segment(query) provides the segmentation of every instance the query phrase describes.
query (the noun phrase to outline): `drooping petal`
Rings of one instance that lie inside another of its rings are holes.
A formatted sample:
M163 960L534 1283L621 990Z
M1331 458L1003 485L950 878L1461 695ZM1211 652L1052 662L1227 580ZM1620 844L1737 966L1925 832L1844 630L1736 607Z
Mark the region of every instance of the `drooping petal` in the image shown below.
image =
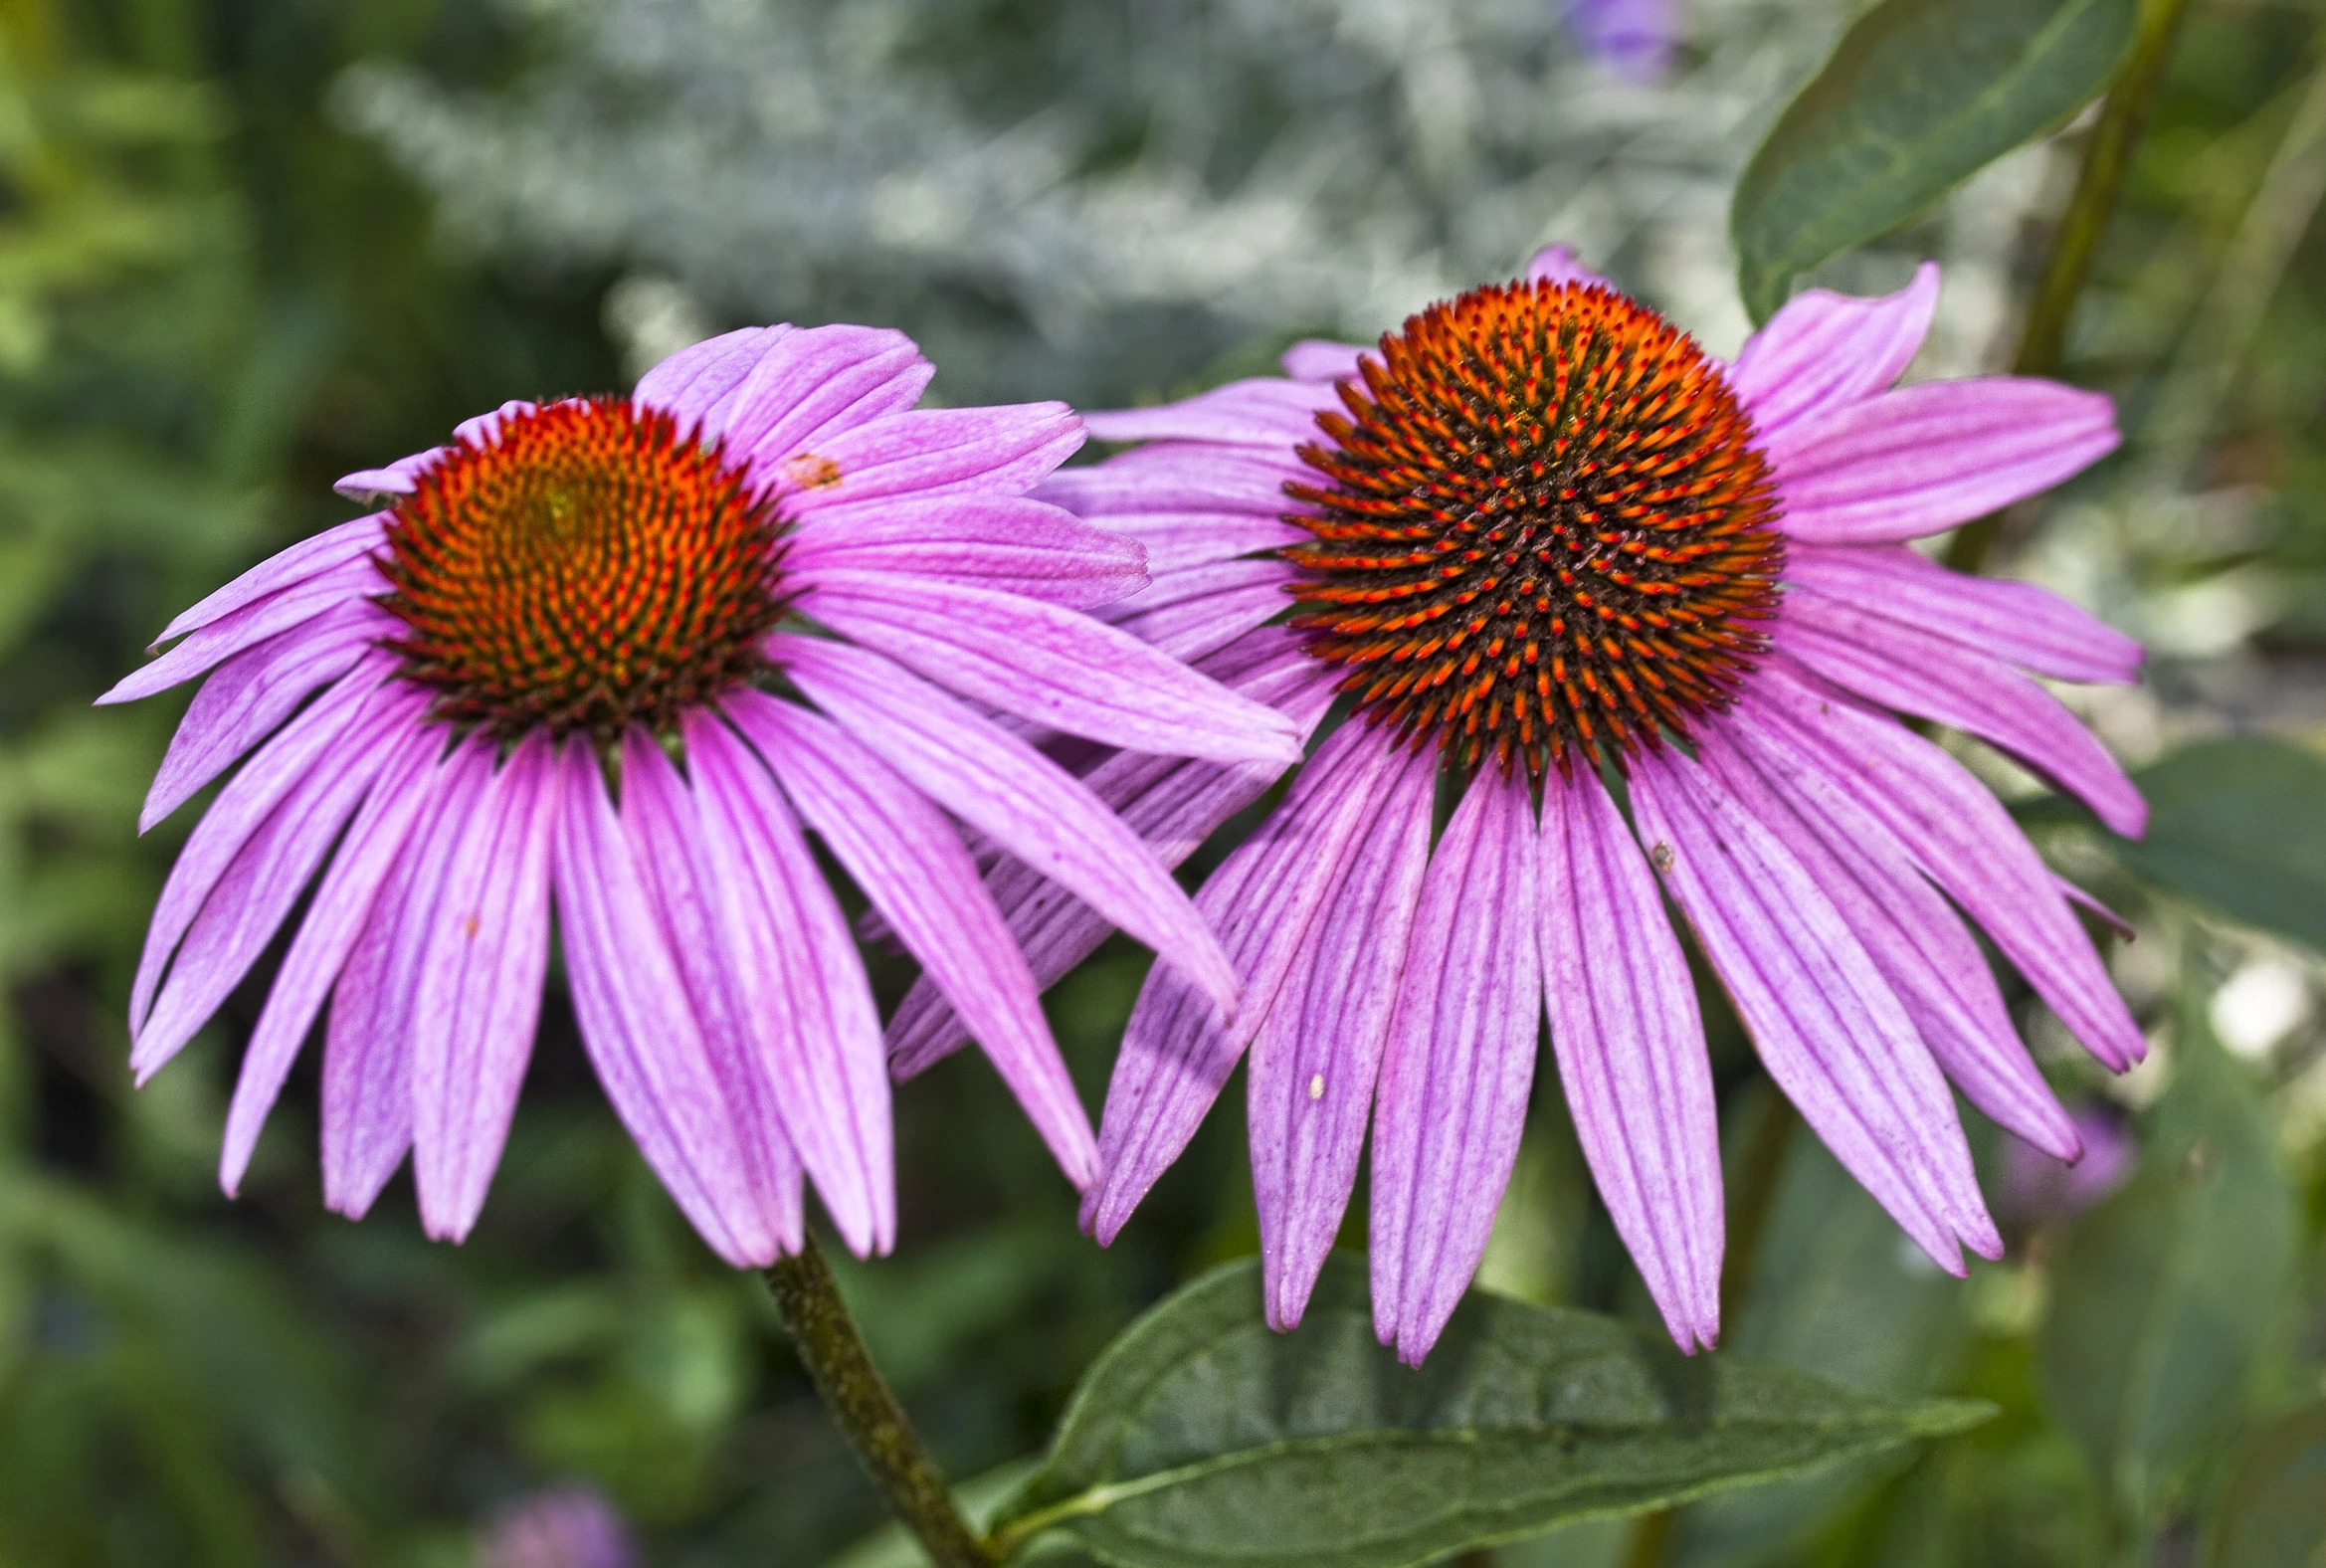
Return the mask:
M1990 1257L2001 1254L1946 1083L1898 1000L1845 920L1785 846L1689 760L1667 751L1639 753L1631 761L1632 800L1640 832L1752 1037L1770 1075L1841 1162L1944 1270L1964 1273L1958 1238Z
M383 765L395 739L416 723L421 703L416 695L380 693L243 842L203 903L176 952L151 1010L135 1027L129 1065L140 1083L175 1056L225 1000L265 949Z
M680 1210L712 1249L735 1268L762 1267L801 1248L804 1236L800 1170L778 1128L764 1121L745 1123L706 1042L640 860L660 847L617 817L595 754L586 742L568 741L556 762L558 808L554 874L558 917L574 1009L585 1047L615 1111Z
M1085 523L1064 509L1015 496L965 495L925 500L886 500L808 513L786 546L785 565L791 571L851 570L926 577L973 587L1019 594L1088 610L1126 598L1149 585L1144 549L1136 538Z
M460 1241L473 1229L502 1150L534 1039L548 957L550 861L558 795L549 741L536 731L497 768L464 820L441 843L445 867L432 909L400 934L415 950L417 983L409 1017L415 1178L423 1226L431 1237Z
M1941 531L2051 488L2114 450L2119 440L2109 398L2040 379L1982 378L1917 384L1893 390L1791 425L1769 440L1768 451L1784 501L1783 527L1788 535L1815 543L1863 544L1902 541Z
M133 1033L142 1027L171 955L236 858L286 799L309 783L319 762L361 718L374 699L387 663L367 661L329 689L260 751L223 790L186 841L157 901L132 988L130 1022Z
M1344 725L1324 742L1295 780L1284 803L1228 857L1195 896L1198 908L1215 926L1245 984L1245 1003L1234 1021L1223 1020L1206 996L1173 970L1152 969L1126 1025L1100 1123L1101 1184L1085 1197L1081 1223L1102 1245L1109 1244L1160 1175L1183 1151L1258 1028L1267 1017L1308 929L1343 875L1400 766L1401 751L1389 732L1360 722Z
M1227 647L1280 615L1291 601L1286 590L1294 574L1290 564L1275 558L1234 559L1159 576L1146 590L1107 607L1101 619L1176 660L1195 663Z
M816 572L803 608L823 623L952 690L1041 724L1129 749L1228 760L1297 761L1298 747L1281 716L1237 696L1127 634L1069 610L1001 593L863 572Z
M1263 794L1283 771L1272 763L1224 764L1116 751L1081 778L1090 793L1150 847L1165 867L1176 868L1228 820ZM1087 956L1114 928L1102 915L1024 862L1009 857L986 878L1040 988L1047 989ZM1332 699L1333 671L1307 657L1289 632L1248 640L1270 650L1257 659L1243 646L1225 652L1199 669L1284 713L1306 733L1322 718ZM911 1078L969 1041L957 1018L924 976L901 1002L887 1030L891 1067L898 1078Z
M820 509L896 496L926 497L984 492L1020 493L1039 483L1078 448L1083 440L1081 421L1062 402L1010 406L906 411L837 433L776 466L769 478L790 493L788 507L803 516Z
M2087 684L2123 684L2135 680L2146 656L2140 644L2056 595L2033 584L1972 576L1948 570L1907 545L1826 546L1796 542L1788 548L1785 575L1789 593L1812 594L1951 640L2039 675Z
M797 686L920 791L984 833L1009 853L1070 890L1193 977L1223 1009L1234 1010L1236 979L1216 939L1154 854L1066 771L1019 739L984 721L938 690L872 654L839 644L788 636L780 641L778 659Z
M1778 642L1795 658L1837 685L1886 706L1962 730L2007 751L2085 802L2109 829L2135 839L2145 830L2147 807L2139 792L2098 739L2054 697L2031 680L1981 652L1901 623L1883 621L1815 593L1789 597Z
M1377 1096L1371 1215L1372 1279L1376 1333L1410 1365L1419 1365L1470 1283L1517 1154L1532 1078L1542 995L1536 932L1538 892L1532 805L1523 769L1506 778L1489 768L1476 773L1430 860L1397 996Z
M1709 1061L1692 982L1650 870L1596 774L1581 767L1572 782L1546 775L1542 804L1539 938L1552 1045L1582 1150L1611 1217L1680 1349L1712 1348L1719 1332L1719 1279L1725 1237L1717 1115Z
M1761 752L1795 771L1821 774L1861 803L1895 836L1920 869L1981 925L2069 1029L2104 1065L2120 1072L2146 1054L2141 1034L2048 872L1999 801L1957 761L1888 718L1863 711L1780 657L1763 668L1736 710L1767 744Z
M1160 582L1165 576L1234 561L1239 557L1273 551L1305 540L1311 535L1277 516L1245 512L1191 511L1114 511L1098 514L1105 530L1130 536L1145 548L1147 569Z
M1359 375L1359 360L1368 351L1368 347L1317 339L1304 339L1293 343L1278 359L1286 375L1296 380L1312 382L1335 382Z
M1943 1071L1973 1104L2026 1140L2070 1159L2076 1141L2072 1125L2015 1032L1987 961L1950 905L1919 872L1888 830L1856 801L1821 776L1787 771L1778 761L1759 767L1763 742L1750 722L1723 721L1699 733L1699 756L1725 789L1786 845L1865 946Z
M411 1019L419 982L420 936L433 918L452 860L450 852L490 780L491 752L482 744L457 747L424 775L421 787L428 797L376 896L334 988L326 1032L319 1144L326 1206L352 1219L362 1218L412 1145Z
M1792 297L1741 349L1730 374L1731 383L1764 439L1885 391L1906 370L1927 336L1940 293L1940 270L1935 262L1924 262L1906 288L1886 296L1860 297L1814 288Z
M264 599L369 555L384 542L388 513L377 512L334 526L287 548L254 567L178 615L153 642L155 647L197 630Z
M355 601L240 653L213 672L195 695L157 772L140 814L139 832L147 832L279 726L315 688L344 675L394 621L368 602Z
M385 496L411 493L417 489L419 479L454 449L448 447L438 447L394 461L381 469L352 472L336 480L333 485L334 491L351 500L366 502Z
M745 690L728 699L725 709L770 765L787 796L961 1015L1070 1180L1086 1188L1096 1175L1095 1139L1038 1004L1034 982L965 847L943 813L892 767L828 718Z
M902 332L849 325L795 330L769 342L731 393L705 414L705 420L724 419L715 433L729 461L742 464L761 486L785 486L784 465L853 429L913 408L928 385L934 370Z
M135 671L97 699L97 706L137 700L199 677L239 653L345 604L381 590L386 585L371 562L359 556L229 612L189 633L177 646Z
M286 956L246 1049L227 1118L220 1165L221 1188L231 1197L237 1192L264 1125L316 1015L349 958L409 837L436 804L435 765L445 746L445 734L430 725L416 724L392 741L379 775L325 875Z
M1373 792L1375 800L1342 874L1309 924L1275 1001L1251 1045L1247 1122L1263 1263L1263 1308L1269 1325L1281 1331L1297 1325L1342 1223L1353 1190L1429 858L1436 757L1400 749Z
M625 760L626 813L631 778L645 778L652 804L678 840L658 856L666 880L683 863L709 927L691 954L688 931L674 919L681 967L698 998L725 989L716 1030L710 1008L701 1013L721 1077L741 1080L748 1064L772 1089L771 1110L848 1245L861 1256L892 1246L895 1220L888 1086L878 1022L862 959L790 809L762 762L712 713L697 712L683 732L692 789L683 788L657 747L634 741L629 748L643 753L636 770Z
M1102 441L1125 442L1158 440L1214 442L1226 445L1280 449L1317 439L1316 413L1341 409L1336 387L1297 379L1253 378L1232 382L1179 402L1153 407L1085 414L1084 421L1091 435Z
M1602 276L1582 266L1574 249L1564 244L1555 244L1539 249L1530 260L1524 275L1528 281L1558 284L1574 284L1613 289L1612 285Z

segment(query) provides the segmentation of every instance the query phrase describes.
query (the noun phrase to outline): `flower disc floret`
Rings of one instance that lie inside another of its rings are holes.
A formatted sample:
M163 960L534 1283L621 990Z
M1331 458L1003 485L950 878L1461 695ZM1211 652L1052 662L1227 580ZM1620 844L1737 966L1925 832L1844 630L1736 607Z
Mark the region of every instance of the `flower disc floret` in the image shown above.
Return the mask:
M1321 482L1287 487L1314 509L1289 518L1315 536L1289 550L1301 573L1291 587L1312 655L1349 669L1341 684L1374 718L1438 743L1466 766L1490 752L1502 768L1568 766L1569 749L1612 760L1720 708L1767 648L1784 560L1776 488L1747 416L1722 373L1686 335L1651 311L1595 283L1538 281L1480 288L1408 319L1340 390L1347 412L1317 416L1326 440L1297 449Z
M783 524L774 505L712 447L681 433L673 415L616 397L562 402L513 414L487 436L453 447L394 509L381 569L395 590L381 601L405 629L390 645L404 657L403 676L435 691L434 716L512 739L539 728L557 736L583 730L607 746L631 723L669 734L686 710L747 680L763 665L759 644L784 611L777 556Z

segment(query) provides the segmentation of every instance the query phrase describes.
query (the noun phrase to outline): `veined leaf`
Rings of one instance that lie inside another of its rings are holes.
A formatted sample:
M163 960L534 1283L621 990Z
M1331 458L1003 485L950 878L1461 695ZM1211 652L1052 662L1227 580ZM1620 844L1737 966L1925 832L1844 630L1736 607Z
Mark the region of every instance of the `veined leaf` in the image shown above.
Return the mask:
M2148 832L2140 842L2110 839L2111 851L2133 873L2234 919L2326 949L2326 825L2319 808L2326 799L2326 758L2299 746L2260 737L2238 737L2188 744L2134 776L2152 810Z
M1785 299L1792 278L1912 218L1995 158L2064 121L2107 85L2133 38L2136 0L1884 0L1847 30L1830 61L1790 103L1741 176L1730 212L1743 299L1756 322L1765 321Z
M1045 1465L1002 1512L997 1538L1013 1548L1053 1531L1123 1567L1401 1568L1479 1544L1525 1536L1571 1520L1651 1508L1968 1427L1990 1413L1977 1402L1869 1400L1792 1371L1716 1355L1684 1358L1663 1339L1614 1319L1471 1294L1422 1369L1406 1369L1375 1341L1363 1260L1342 1255L1329 1263L1298 1332L1275 1336L1262 1322L1258 1261L1229 1265L1172 1296L1121 1336L1086 1377Z
M2300 1408L2268 1424L2245 1447L2214 1507L2204 1560L2208 1568L2326 1568L2326 1399Z

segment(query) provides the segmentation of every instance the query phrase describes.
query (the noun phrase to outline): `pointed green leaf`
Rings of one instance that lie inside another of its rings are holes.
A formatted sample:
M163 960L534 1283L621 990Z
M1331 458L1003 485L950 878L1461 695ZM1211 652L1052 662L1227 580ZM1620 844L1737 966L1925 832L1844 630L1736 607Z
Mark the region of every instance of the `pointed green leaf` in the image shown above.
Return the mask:
M2204 1560L2207 1568L2326 1568L2326 1399L2295 1410L2269 1424L2245 1446L2214 1508Z
M2289 743L2257 737L2237 737L2187 745L2134 776L2151 808L2150 826L2142 841L2110 840L2112 852L2133 873L2242 922L2326 949L2326 823L2319 806L2326 798L2326 757Z
M1756 322L1765 321L1785 299L1792 278L1912 218L1994 159L2063 122L2106 86L2133 38L2136 0L1884 0L1848 29L1829 62L1790 103L1741 176L1730 212L1744 301Z
M1578 1519L1654 1507L1973 1425L1990 1412L1974 1402L1868 1400L1792 1371L1714 1355L1684 1358L1662 1338L1614 1319L1471 1294L1422 1369L1406 1369L1375 1341L1363 1259L1341 1256L1329 1263L1298 1332L1276 1336L1263 1325L1257 1260L1227 1266L1163 1302L1116 1341L1087 1376L1043 1467L1003 1512L998 1538L1013 1547L1053 1530L1123 1568L1266 1565L1270 1568L1398 1568Z
M2239 1409L2249 1373L2286 1308L2294 1262L2296 1207L2254 1092L2206 1030L2203 1007L2191 996L2180 1007L2170 1090L2146 1139L2140 1172L2125 1187L2064 1230L2051 1257L2052 1299L2038 1345L2044 1390L2062 1428L2076 1442L2127 1528L2146 1529L2223 1436Z

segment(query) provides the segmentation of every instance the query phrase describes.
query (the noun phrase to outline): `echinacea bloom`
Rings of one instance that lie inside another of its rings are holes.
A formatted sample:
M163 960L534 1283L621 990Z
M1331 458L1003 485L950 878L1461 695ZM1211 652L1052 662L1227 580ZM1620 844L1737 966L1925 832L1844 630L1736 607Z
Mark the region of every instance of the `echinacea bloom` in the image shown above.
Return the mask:
M1935 267L1884 299L1804 293L1726 364L1553 249L1518 283L1479 289L1411 318L1375 350L1309 341L1285 354L1286 379L1243 380L1170 406L1087 417L1098 437L1144 444L1096 466L1058 473L1039 492L1147 545L1153 586L1104 614L1315 728L1337 695L1348 707L1269 815L1197 894L1247 983L1233 1022L1173 974L1154 973L1131 1016L1101 1122L1102 1181L1086 1196L1085 1223L1108 1241L1186 1141L1248 1048L1250 1135L1271 1322L1295 1323L1350 1198L1369 1119L1373 1130L1371 1252L1377 1329L1411 1361L1427 1352L1473 1274L1515 1158L1545 1006L1558 1072L1600 1193L1680 1346L1714 1342L1724 1222L1712 1079L1690 977L1663 899L1684 915L1778 1084L1849 1170L1943 1268L2000 1251L1948 1085L2034 1146L2072 1160L2077 1135L2018 1040L1967 913L2101 1062L2123 1069L2144 1047L2070 901L1992 794L1900 712L1988 740L2085 800L2112 829L2138 834L2145 806L2108 754L2028 673L2086 683L2132 680L2140 648L2043 590L1947 572L1907 544L2059 483L2117 444L2108 400L2037 379L1981 379L1892 387L1926 335L1939 286ZM1174 860L1261 794L1275 770L1118 756L1088 770L1091 785ZM1045 981L1086 950L1104 923L1005 864L993 883ZM899 1012L891 1044L906 1072L957 1044L962 1031L926 987Z
M425 1229L458 1240L474 1226L503 1143L533 1041L554 925L583 1042L618 1114L692 1225L731 1264L758 1266L801 1247L803 1172L853 1249L885 1250L895 1229L888 1095L879 1026L859 951L802 833L812 830L964 1017L1070 1178L1089 1183L1095 1144L1013 944L954 818L1136 932L1226 1007L1238 984L1217 942L1159 861L1080 784L993 712L1123 747L1241 762L1298 757L1290 722L1081 612L1146 582L1138 545L1024 495L1082 441L1079 423L1062 404L920 411L931 367L893 330L776 326L737 331L681 351L645 374L632 396L511 405L459 427L452 444L340 482L390 504L282 552L181 615L162 635L177 645L106 694L125 702L207 674L155 779L142 821L151 826L249 752L192 833L162 892L132 991L132 1066L141 1082L182 1047L248 970L327 860L251 1039L229 1113L220 1176L230 1193L325 997L320 1155L327 1203L364 1214L410 1149Z

